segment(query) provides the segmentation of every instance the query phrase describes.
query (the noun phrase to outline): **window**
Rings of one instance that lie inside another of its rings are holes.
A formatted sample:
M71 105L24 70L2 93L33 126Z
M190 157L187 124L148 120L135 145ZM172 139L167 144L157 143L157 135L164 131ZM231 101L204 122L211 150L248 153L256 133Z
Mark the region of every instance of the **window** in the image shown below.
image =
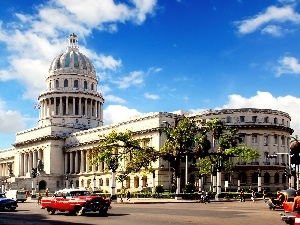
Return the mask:
M74 80L74 88L78 88L78 80Z
M231 117L229 115L226 119L226 123L231 123L232 121Z
M106 186L109 186L109 178L106 178Z
M284 119L282 119L282 125L284 125Z
M55 83L55 87L58 88L59 88L59 80L56 80Z
M245 122L245 116L240 116L240 122L243 123Z
M101 177L99 180L99 186L103 186L103 179Z
M252 116L252 122L255 123L257 122L257 116Z
M241 172L240 175L240 182L244 184L247 184L247 174L245 172Z
M268 136L264 136L264 144L266 147L269 143L269 137Z
M126 182L126 188L130 188L130 177L127 177Z
M87 89L87 81L84 81L84 89Z
M252 175L252 184L254 184L258 183L258 173L256 172L255 171Z
M94 84L91 84L91 90L94 90Z
M284 136L281 136L281 145L285 146L283 145L285 145L285 140Z
M264 123L269 123L269 117L265 117L264 119Z
M134 187L137 188L139 187L139 177L134 177Z
M274 135L274 144L278 144L278 136L276 135Z
M264 175L264 184L269 184L270 182L270 175L267 171Z
M252 144L257 144L257 135L252 135Z
M245 143L245 135L244 134L240 134L239 137L239 143Z
M64 81L64 87L68 87L68 80L66 78Z
M277 124L278 122L278 120L275 116L274 120L274 124Z

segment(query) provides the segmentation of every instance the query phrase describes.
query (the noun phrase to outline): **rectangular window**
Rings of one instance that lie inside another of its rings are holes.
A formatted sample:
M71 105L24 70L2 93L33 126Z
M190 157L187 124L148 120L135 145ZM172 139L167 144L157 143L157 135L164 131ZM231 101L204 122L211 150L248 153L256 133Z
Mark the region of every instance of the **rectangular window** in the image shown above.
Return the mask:
M274 135L274 144L278 144L278 136L276 135Z
M109 178L106 178L106 186L109 186Z
M240 116L240 122L243 123L245 122L245 116Z
M268 136L264 136L264 145L267 146L269 142L269 140Z
M284 136L281 136L281 145L285 146L283 145L285 145L285 141Z
M255 123L257 122L257 116L252 116L252 122Z
M252 135L252 144L257 144L257 135Z

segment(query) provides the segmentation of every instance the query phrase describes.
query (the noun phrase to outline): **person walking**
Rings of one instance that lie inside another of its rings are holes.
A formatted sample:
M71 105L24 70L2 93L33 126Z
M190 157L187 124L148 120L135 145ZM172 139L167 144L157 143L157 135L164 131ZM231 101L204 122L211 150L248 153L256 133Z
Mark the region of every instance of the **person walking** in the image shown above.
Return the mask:
M265 188L263 188L263 199L266 204L266 200L267 192Z
M41 203L41 201L42 197L40 192L38 195L38 200L37 204L40 205Z
M245 194L244 189L241 189L240 194L240 202L245 202Z
M255 201L256 194L254 190L252 190L251 197L252 202L256 202Z
M128 189L126 196L128 201L130 201L130 196L131 198L130 194L130 191Z
M46 197L48 197L49 193L48 187L45 192Z

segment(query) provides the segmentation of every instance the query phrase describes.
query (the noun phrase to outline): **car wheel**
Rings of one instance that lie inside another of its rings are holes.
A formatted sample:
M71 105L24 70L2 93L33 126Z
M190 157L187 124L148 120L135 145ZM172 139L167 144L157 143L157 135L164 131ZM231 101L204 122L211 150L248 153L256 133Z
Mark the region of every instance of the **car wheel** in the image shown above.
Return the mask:
M78 209L75 210L77 211L75 211L77 216L80 216L84 214L84 212L82 208Z
M51 215L55 214L55 210L51 209L47 209L49 215Z
M101 216L105 216L106 217L108 215L107 210L102 210L104 209L100 210L99 209L99 213Z

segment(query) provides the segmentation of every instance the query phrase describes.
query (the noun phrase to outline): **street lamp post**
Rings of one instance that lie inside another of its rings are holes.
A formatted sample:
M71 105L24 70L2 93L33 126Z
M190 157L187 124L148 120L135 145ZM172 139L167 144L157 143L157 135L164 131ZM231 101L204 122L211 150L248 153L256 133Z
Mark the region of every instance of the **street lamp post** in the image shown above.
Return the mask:
M218 159L217 164L217 189L216 198L217 200L220 195L221 193L221 179L222 171L221 173L222 169L222 159L220 159L222 158Z
M95 193L96 189L96 178L94 174L93 181L93 190Z
M262 170L258 169L258 192L261 192L261 187L262 189L261 184L261 180L262 182L261 177L261 171Z
M112 171L112 178L111 195L111 201L113 201L117 200L116 191L115 193L116 189L115 191L116 185L116 171L118 167L118 158L117 156L115 157L110 159L109 167Z
M199 181L198 179L199 185L199 192L203 191L202 190L202 184L203 186L202 181L202 175L203 174L199 173Z

